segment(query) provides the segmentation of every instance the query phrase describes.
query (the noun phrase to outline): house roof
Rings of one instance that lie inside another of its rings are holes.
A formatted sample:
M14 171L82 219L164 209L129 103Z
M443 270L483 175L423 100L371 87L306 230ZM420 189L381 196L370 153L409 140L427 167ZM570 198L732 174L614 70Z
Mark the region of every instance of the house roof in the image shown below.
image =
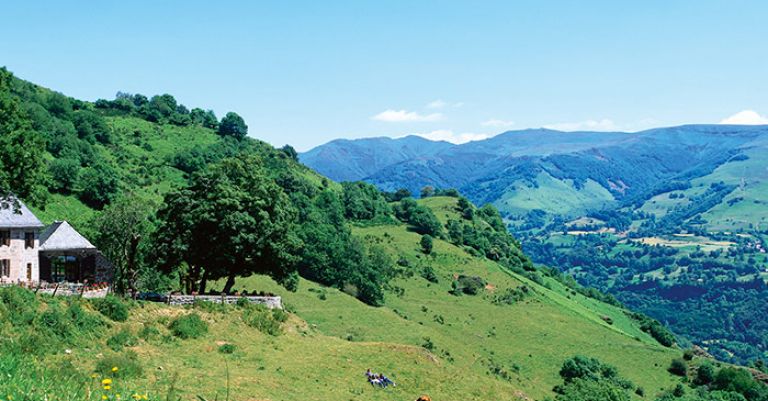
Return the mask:
M90 243L87 239L80 234L70 225L65 221L57 221L44 230L40 237L40 251L96 250L96 247Z
M44 226L40 220L27 208L21 200L15 198L11 198L0 202L0 228L40 228Z

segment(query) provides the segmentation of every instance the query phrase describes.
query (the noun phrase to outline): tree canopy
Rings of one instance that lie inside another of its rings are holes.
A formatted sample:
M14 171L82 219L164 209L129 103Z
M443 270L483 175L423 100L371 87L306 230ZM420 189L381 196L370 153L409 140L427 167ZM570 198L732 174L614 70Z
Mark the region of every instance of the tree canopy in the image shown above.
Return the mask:
M192 177L189 187L168 194L165 198L165 206L158 212L162 223L158 231L157 240L165 257L165 267L175 267L181 262L201 270L203 282L227 277L224 292L230 291L237 276L244 277L257 273L269 275L290 288L295 287L296 256L299 242L294 233L296 213L282 189L269 179L259 159L254 156L244 156L227 159Z
M234 112L228 112L222 119L219 125L218 131L221 136L230 136L240 140L248 134L248 128L243 118Z

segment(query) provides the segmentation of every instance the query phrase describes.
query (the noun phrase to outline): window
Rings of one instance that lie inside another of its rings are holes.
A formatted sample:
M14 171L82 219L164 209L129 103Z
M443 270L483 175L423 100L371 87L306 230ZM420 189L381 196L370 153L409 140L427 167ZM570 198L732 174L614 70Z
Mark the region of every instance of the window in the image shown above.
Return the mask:
M10 260L8 259L3 259L1 260L0 261L0 276L5 277L10 277Z
M10 246L10 238L11 240L10 230L4 230L0 231L0 245L5 246Z
M27 279L28 281L32 281L32 263L28 263L27 266Z
M25 235L25 249L28 248L34 248L35 244L35 233L33 232L26 232Z

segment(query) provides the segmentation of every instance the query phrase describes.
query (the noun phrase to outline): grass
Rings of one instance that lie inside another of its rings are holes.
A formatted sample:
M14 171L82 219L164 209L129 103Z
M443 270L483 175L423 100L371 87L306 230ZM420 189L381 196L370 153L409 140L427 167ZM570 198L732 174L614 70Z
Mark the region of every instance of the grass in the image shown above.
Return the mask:
M557 179L546 173L540 173L536 179L537 187L532 187L528 184L518 183L507 189L500 199L494 202L495 206L504 211L514 213L523 213L535 209L540 209L548 212L567 216L585 212L592 209L598 209L614 201L613 195L606 189L592 180L588 180L582 188L577 188L568 180Z
M462 250L443 241L435 241L434 256L425 256L419 249L419 236L401 226L355 227L356 235L381 244L397 258L407 260L410 268L391 284L398 289L388 292L384 308L371 308L337 290L303 280L297 293L287 293L269 279L258 277L237 280L237 289L260 290L282 293L285 301L306 324L296 326L279 339L280 347L302 347L296 336L322 342L355 356L341 359L340 366L316 360L301 362L317 364L334 378L332 383L349 384L350 388L327 393L328 397L379 400L402 399L424 391L439 399L453 399L460 393L462 399L483 399L501 394L524 394L538 399L551 394L551 388L559 382L558 370L565 359L576 354L585 354L618 366L621 374L645 388L651 394L672 384L673 380L665 370L669 360L680 352L660 346L629 319L622 310L572 292L552 279L544 279L545 288L488 260L471 257ZM449 294L452 278L459 274L482 276L496 289L475 296L454 296ZM392 393L370 390L355 377L369 367L391 373L399 385ZM498 306L492 302L494 293L524 285L534 289L532 297L511 305ZM453 218L455 200L448 198L430 198L419 201L433 208L439 219ZM437 274L438 284L425 280L418 272L429 265ZM299 376L295 383L311 382L315 375ZM493 373L499 366L508 367L503 378ZM307 392L295 398L327 399ZM286 385L279 375L269 378ZM452 378L448 381L434 380L435 376ZM431 343L431 350L423 349L425 343ZM608 316L613 324L605 323Z
M650 396L673 385L677 380L666 371L670 360L681 351L662 347L635 325L620 309L577 294L547 277L532 281L486 259L474 257L445 241L435 240L433 254L426 256L420 251L420 236L400 224L375 227L354 227L354 235L382 245L396 259L408 261L392 283L383 307L373 308L336 289L301 280L298 291L290 294L269 278L257 276L237 280L236 289L259 290L281 294L291 314L269 312L258 307L197 305L187 308L136 302L125 321L113 321L101 316L92 304L84 303L86 313L105 322L83 340L73 343L68 354L58 347L33 363L33 370L49 379L58 377L54 367L69 366L68 377L79 378L66 388L51 389L51 400L86 399L87 388L94 395L104 391L89 378L94 371L103 377L108 365L117 364L137 373L120 378L120 387L148 394L149 399L192 400L199 396L208 400L404 400L426 393L440 400L483 400L510 397L540 399L552 395L552 387L561 382L558 372L564 360L579 353L619 367L620 374L643 387ZM490 285L475 296L449 294L454 275L480 276ZM456 218L454 198L431 198L419 201L433 208L440 219ZM386 374L398 384L385 390L370 387L363 374L367 368ZM524 286L528 288L525 296L512 304L494 303L495 295ZM179 337L179 322L192 322L194 329ZM435 273L430 282L420 273L428 268ZM41 298L40 310L47 310L49 298Z

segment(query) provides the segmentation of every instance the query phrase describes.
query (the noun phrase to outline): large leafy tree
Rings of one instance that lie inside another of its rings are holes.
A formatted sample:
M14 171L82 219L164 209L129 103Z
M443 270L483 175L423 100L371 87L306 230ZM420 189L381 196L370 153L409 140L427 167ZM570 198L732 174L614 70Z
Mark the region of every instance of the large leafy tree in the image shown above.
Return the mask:
M237 278L257 274L267 274L292 290L297 283L296 266L299 241L295 234L296 211L281 188L268 177L259 158L251 155L226 159L195 175L189 187L173 192L166 196L164 206L158 214L161 220L157 238L159 254L163 257L163 265L167 268L173 268L185 264L190 268L189 274L200 278L200 290L204 291L206 281L227 278L224 292L230 292Z
M96 219L94 225L97 233L96 240L99 248L114 265L115 269L114 285L118 293L123 294L130 292L134 296L137 292L137 285L140 269L140 251L145 247L152 228L151 220L155 207L152 203L133 195L129 195L118 200L106 208Z
M46 164L43 157L43 152L45 148L42 136L32 128L31 122L20 106L19 100L11 92L12 74L4 68L0 68L0 198L7 199L11 193L34 202L42 202L45 193L43 185L46 180Z
M239 139L244 138L248 132L248 128L243 118L236 113L232 112L228 112L222 119L218 129L219 134L223 136L230 136Z

